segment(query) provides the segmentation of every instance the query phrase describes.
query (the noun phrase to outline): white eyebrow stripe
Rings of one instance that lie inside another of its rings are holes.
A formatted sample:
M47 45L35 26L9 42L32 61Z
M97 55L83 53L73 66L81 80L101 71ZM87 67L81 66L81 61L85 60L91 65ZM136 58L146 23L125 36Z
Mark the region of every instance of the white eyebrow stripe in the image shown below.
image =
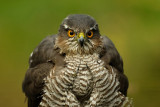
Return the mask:
M95 30L98 28L96 27L97 25L96 23L94 26L89 29L92 30L94 29Z
M69 26L65 24L63 25L66 30L67 28L68 30Z
M63 24L64 28L67 29L73 29L67 25L68 24Z

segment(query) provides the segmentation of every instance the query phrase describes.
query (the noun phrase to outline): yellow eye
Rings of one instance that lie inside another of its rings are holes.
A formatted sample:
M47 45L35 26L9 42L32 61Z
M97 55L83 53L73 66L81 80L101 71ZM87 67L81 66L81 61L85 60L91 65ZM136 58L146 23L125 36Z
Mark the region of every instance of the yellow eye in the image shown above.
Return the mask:
M74 31L72 30L68 30L68 36L70 37L74 37L75 35Z
M89 31L87 34L87 35L90 39L93 35L93 31Z

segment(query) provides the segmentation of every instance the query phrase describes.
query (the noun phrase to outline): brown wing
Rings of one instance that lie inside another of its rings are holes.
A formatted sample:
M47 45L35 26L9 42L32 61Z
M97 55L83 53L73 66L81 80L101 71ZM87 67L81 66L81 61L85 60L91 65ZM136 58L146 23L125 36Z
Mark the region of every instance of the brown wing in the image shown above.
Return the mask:
M29 61L29 68L26 73L25 76L22 86L23 91L28 99L28 106L31 107L37 107L39 104L41 100L42 93L42 89L44 85L44 83L43 79L48 75L51 70L56 64L61 63L58 59L58 62L56 59L61 57L63 58L64 56L59 54L58 49L54 49L54 46L56 35L52 35L54 36L49 36L44 39L35 49L31 55Z
M57 53L54 48L55 41L56 35L52 35L54 36L49 36L47 37L43 40L41 42L34 50L31 54L29 61L29 67L32 68L39 64L47 62L53 61L55 57L54 57Z
M22 87L23 89L23 91L28 99L28 107L38 107L39 104L41 100L42 90L44 84L43 79L48 75L50 70L53 68L53 64L49 63L41 63L43 64L38 64L38 65L32 68L29 68L26 73L25 76Z
M127 95L127 91L128 87L129 84L128 79L125 75L123 71L123 61L121 57L118 52L113 43L108 37L104 36L102 36L103 38L103 42L104 46L103 50L100 54L100 58L105 62L106 68L109 65L111 65L116 73L117 73L119 79L120 85L120 91L125 95Z

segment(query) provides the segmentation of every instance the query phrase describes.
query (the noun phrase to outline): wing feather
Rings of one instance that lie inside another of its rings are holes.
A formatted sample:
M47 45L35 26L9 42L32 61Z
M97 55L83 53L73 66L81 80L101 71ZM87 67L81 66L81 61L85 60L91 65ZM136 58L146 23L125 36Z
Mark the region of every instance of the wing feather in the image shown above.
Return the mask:
M54 48L55 41L56 35L52 35L54 36L49 36L42 40L41 42L34 50L31 54L29 61L29 65L31 65L28 67L32 68L39 64L48 62L49 61L53 61L55 57L54 57L57 52Z
M114 45L112 41L106 36L101 36L103 37L103 41L104 47L101 53L100 54L100 58L105 62L106 68L109 65L111 65L116 73L117 73L120 84L120 91L125 95L127 95L127 91L129 83L128 84L128 79L125 75L123 69L123 61L120 55Z
M44 39L34 50L31 54L30 58L29 59L29 68L26 73L25 76L22 86L23 91L28 99L28 107L36 107L38 106L40 102L42 97L41 97L43 93L42 91L44 84L44 78L48 75L51 70L55 65L56 64L61 63L57 61L56 62L56 58L60 58L61 56L63 59L63 56L59 54L58 49L55 49L54 47L56 35L52 35L54 36L49 36ZM62 58L61 60L63 60Z

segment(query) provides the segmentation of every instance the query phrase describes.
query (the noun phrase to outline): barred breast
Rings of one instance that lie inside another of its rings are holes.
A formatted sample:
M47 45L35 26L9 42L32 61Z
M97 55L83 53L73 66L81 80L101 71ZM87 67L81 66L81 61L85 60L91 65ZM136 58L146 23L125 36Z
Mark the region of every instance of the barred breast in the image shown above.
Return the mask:
M91 56L85 56L87 55L82 56L80 55L77 55L73 56L67 56L66 58L67 66L66 66L68 70L76 70L72 72L75 72L75 77L73 83L73 88L72 90L75 95L79 96L83 96L87 94L92 90L93 86L93 76L88 66L88 63L90 63L92 59Z
M92 55L82 55L66 56L65 60L66 64L66 66L60 70L60 71L59 75L56 75L56 73L54 69L51 71L49 76L46 77L44 81L45 81L44 92L42 100L40 104L40 107L58 107L65 106L74 107L72 106L78 107L82 107L80 106L87 107L116 107L131 106L131 103L129 99L123 95L118 91L120 87L119 84L116 73L113 70L111 66L110 69L105 68L104 61L100 60L98 54L94 54ZM84 104L77 99L77 96L83 96L80 98L84 99L86 99L82 97L86 95L90 96L88 97L90 98L86 100Z

